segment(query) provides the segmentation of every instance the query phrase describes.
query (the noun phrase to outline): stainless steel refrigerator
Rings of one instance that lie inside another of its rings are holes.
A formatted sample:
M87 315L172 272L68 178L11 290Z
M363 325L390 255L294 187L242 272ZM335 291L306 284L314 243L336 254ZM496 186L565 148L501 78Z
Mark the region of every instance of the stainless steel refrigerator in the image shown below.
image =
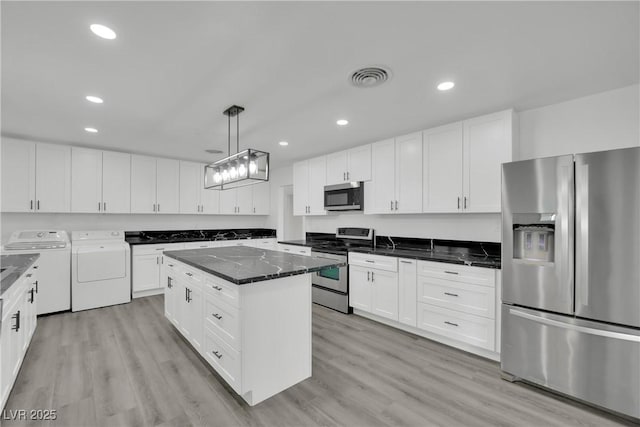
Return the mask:
M507 379L522 379L631 417L640 418L640 147L515 162L504 164L502 182L502 265L503 285L501 367Z

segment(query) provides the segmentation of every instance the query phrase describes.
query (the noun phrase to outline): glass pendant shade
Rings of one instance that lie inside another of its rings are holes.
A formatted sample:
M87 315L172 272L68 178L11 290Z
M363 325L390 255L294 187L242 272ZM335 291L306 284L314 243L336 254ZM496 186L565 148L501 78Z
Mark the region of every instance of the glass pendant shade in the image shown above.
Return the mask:
M269 180L269 153L252 149L247 149L205 166L205 178L204 189L212 189L221 190L239 187L264 182Z

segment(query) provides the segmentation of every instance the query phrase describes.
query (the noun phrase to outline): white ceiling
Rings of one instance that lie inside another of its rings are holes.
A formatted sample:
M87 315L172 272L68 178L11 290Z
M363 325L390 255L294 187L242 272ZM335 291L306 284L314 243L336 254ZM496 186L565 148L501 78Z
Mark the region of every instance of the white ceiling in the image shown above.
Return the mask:
M268 150L276 167L297 160L505 108L529 109L639 82L639 2L352 2L344 3L322 2L1 2L2 23L2 134L25 138L203 161L224 157L204 154L206 148L227 149L227 122L221 111L234 103L246 107L240 121L240 146ZM391 80L378 88L364 89L350 87L347 76L356 69L368 65L385 65L394 72ZM102 23L116 30L118 37L113 41L101 40L88 30L90 23ZM451 92L436 91L437 82L454 79L456 86ZM83 99L88 93L102 96L106 103L94 106ZM337 118L347 118L351 125L342 128L335 125ZM84 133L84 126L98 127L98 135ZM287 148L277 146L282 139L291 143Z

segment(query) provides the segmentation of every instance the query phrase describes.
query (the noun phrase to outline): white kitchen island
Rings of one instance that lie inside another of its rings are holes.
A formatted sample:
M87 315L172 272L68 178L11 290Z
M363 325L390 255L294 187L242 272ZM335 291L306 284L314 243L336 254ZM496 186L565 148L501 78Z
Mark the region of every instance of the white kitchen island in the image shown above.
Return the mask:
M164 252L165 304L165 315L188 342L249 405L254 405L310 377L312 372L311 291L311 273L341 264L329 259L294 255L281 252L242 246L171 251Z

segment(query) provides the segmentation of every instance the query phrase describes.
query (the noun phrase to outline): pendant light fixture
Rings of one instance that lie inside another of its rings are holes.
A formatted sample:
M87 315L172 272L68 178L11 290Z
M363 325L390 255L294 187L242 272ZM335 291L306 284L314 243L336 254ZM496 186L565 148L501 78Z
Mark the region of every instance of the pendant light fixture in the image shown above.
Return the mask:
M269 180L269 153L253 149L239 150L239 116L244 110L242 106L233 105L222 113L228 117L228 157L205 166L205 170L204 189L225 190L267 181ZM236 116L236 153L231 155L231 118Z

